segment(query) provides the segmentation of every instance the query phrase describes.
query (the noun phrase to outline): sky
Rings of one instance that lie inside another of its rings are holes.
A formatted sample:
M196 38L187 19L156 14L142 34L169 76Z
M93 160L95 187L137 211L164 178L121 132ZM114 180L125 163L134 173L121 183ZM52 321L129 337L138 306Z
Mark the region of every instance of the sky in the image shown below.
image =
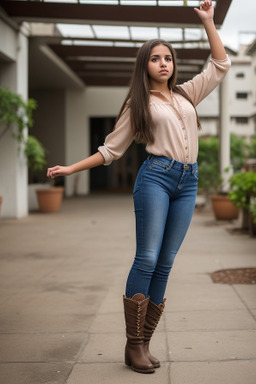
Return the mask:
M237 51L240 43L243 44L250 44L256 37L256 0L233 0L230 7L219 33L225 46L226 46ZM246 34L240 32L254 32L254 34Z

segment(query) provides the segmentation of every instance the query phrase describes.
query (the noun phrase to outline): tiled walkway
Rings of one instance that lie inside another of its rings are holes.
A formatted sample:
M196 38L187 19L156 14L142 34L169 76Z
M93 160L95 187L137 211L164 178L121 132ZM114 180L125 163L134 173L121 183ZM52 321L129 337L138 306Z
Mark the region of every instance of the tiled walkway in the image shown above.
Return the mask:
M171 384L256 384L256 285L221 285L212 283L209 273L222 268L256 267L256 240L246 235L232 235L225 230L226 225L213 225L212 213L195 213L190 229L175 262L166 293L166 310L152 341L152 352L161 359L162 365L153 375L142 375L132 371L123 364L123 351L125 339L122 297L128 272L131 265L135 249L133 208L131 196L96 196L92 197L65 200L61 212L54 214L32 214L22 221L0 219L0 285L1 289L0 334L0 382L4 384L116 384L152 383Z

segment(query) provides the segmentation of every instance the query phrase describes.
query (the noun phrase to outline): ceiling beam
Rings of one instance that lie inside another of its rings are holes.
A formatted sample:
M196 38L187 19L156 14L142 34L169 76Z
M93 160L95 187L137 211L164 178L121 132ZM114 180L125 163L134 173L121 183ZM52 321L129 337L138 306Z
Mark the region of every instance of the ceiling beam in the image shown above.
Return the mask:
M92 56L113 57L118 57L122 58L129 57L136 57L139 48L131 47L105 47L85 46L63 45L59 45L51 44L50 47L54 52L63 58L71 57L74 58L78 56L87 56L94 57ZM198 48L194 49L185 48L183 49L176 49L177 57L180 59L185 59L187 60L191 59L202 60L206 60L210 53L210 49L202 49Z
M40 36L33 35L32 38L40 40L40 43L53 44L57 44L63 41L68 41L72 43L72 45L75 41L84 42L93 42L116 43L120 44L127 43L138 44L142 44L146 42L146 40L138 39L115 38L103 37L101 38L97 37L93 38L85 37L61 36L44 36L38 35ZM171 42L174 47L177 44L195 44L199 45L205 44L209 45L208 40L203 38L199 39L194 39L172 40L170 35L170 39L163 39L170 42Z
M82 77L82 75L81 78L87 86L129 86L130 82L130 77L107 77L91 76Z
M81 78L87 86L129 86L130 84L131 77L118 77L104 76L106 77L94 76L89 75L87 76L81 76ZM193 73L181 73L178 77L178 83L181 83L190 79L196 74Z
M215 13L214 20L217 25L222 25L228 11L231 4L232 0L218 0L216 4L215 10L214 15Z
M173 24L182 26L183 25L198 26L201 22L192 7L172 6L137 6L115 5L87 4L48 3L37 1L14 1L2 0L1 5L8 15L20 21L39 21L64 22L69 23L73 21L77 23L87 22L91 21L91 24L99 23L117 23L136 24L168 25ZM218 0L216 5L215 20L224 20L228 8L232 0Z
M114 62L92 62L72 61L68 61L69 66L74 70L77 71L84 70L88 71L93 70L93 71L98 70L103 72L112 71L122 72L125 71L132 72L134 68L134 64L132 63L118 62L120 63Z

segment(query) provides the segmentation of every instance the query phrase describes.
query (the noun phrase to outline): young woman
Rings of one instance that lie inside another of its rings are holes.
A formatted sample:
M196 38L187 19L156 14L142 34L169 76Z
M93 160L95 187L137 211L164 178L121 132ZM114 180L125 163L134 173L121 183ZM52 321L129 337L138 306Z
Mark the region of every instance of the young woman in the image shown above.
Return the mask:
M223 79L230 66L230 62L215 28L213 20L214 11L211 1L203 1L199 9L195 9L203 24L209 39L212 57L207 69L186 83L176 86L177 70L175 53L171 45L164 40L150 40L139 49L130 89L119 114L114 131L107 136L104 145L99 147L97 153L71 166L57 166L48 169L48 176L52 178L68 175L104 164L109 165L112 161L121 157L133 140L146 143L146 150L150 155L138 171L133 193L136 219L136 255L127 282L124 303L127 342L125 350L125 363L137 372L150 373L160 366L159 361L149 353L149 342L163 311L165 302L164 295L168 277L176 255L189 227L195 204L198 180L197 156L198 148L198 130L200 123L195 108Z

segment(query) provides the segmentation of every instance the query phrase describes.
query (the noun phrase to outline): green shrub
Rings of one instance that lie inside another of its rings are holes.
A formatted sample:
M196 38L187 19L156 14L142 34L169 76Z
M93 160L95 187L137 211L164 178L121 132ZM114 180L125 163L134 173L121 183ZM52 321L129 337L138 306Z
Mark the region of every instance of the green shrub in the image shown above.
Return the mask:
M253 136L251 139L249 146L248 157L250 158L254 158L255 160L256 156L256 136Z
M27 158L28 164L29 167L34 170L43 170L44 166L46 163L46 156L45 151L42 145L34 136L26 135L26 128L31 128L33 125L33 120L32 115L37 106L35 99L30 99L26 102L24 102L21 96L12 92L7 88L0 88L0 122L4 127L4 128L0 135L0 140L8 130L11 129L13 138L16 139L19 145L19 150L24 147L24 152Z
M199 182L198 186L199 192L203 192L207 194L215 192L219 190L222 182L221 176L219 170L219 139L216 137L209 137L207 138L199 138L199 151L198 158L199 178ZM256 137L253 137L249 145L244 138L237 137L235 134L231 134L230 141L230 149L231 165L234 171L237 172L243 168L248 157L256 157Z
M234 171L238 171L241 170L244 165L245 164L249 148L249 146L244 138L239 137L234 134L231 133L230 140L230 147L231 145L230 151L231 163Z
M219 142L218 138L214 137L209 137L207 138L199 138L198 168L199 170L199 180L198 187L199 191L204 191L206 194L214 192L218 187L220 185L221 179L219 171L218 159L219 147Z
M256 173L252 172L245 172L243 173L235 174L231 177L230 182L230 186L231 190L229 194L230 199L237 207L241 207L247 210L251 209L250 208L250 201L251 197L256 197Z

